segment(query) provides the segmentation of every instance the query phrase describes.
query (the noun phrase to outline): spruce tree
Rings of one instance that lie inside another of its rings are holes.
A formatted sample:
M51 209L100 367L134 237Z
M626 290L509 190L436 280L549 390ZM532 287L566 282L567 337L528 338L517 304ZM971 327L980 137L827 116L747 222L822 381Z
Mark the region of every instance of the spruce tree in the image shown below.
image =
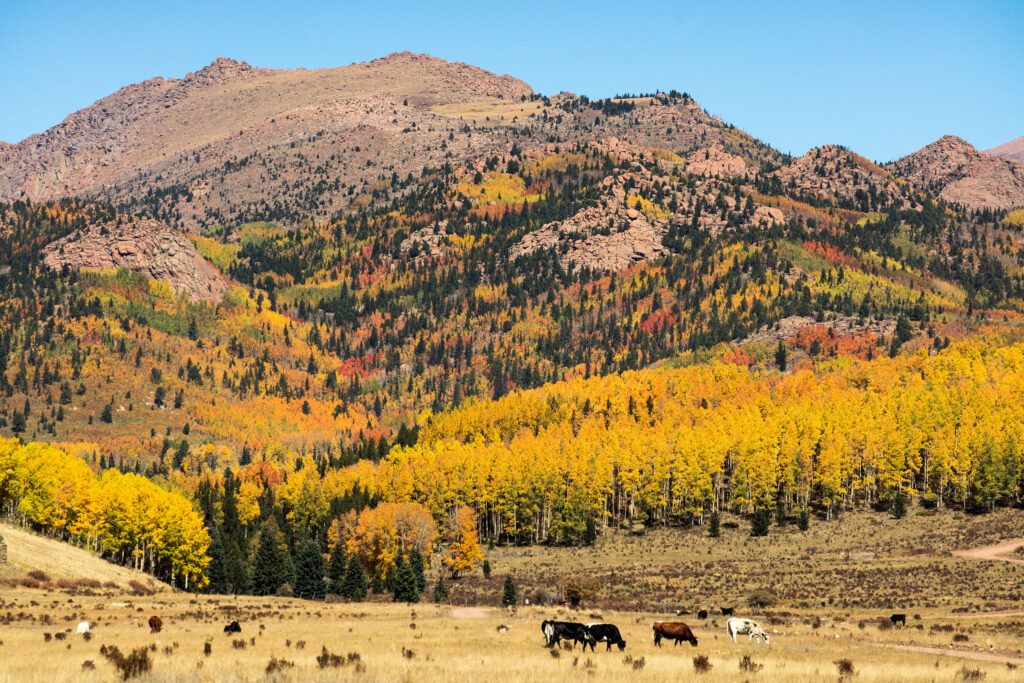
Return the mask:
M383 576L379 569L374 574L371 586L372 593L379 595L385 593L387 590Z
M421 552L418 547L414 547L410 554L409 562L416 580L417 593L422 594L426 589L427 582L424 570L424 560Z
M502 605L506 607L517 605L517 589L514 580L510 574L505 577L504 588L502 601Z
M396 588L398 563L402 559L399 555L399 559L389 564L384 573L383 579L386 591L394 593Z
M709 536L715 538L719 537L720 533L720 517L718 511L711 512L709 519Z
M205 573L209 581L205 589L207 593L220 594L225 594L229 592L229 585L225 552L220 533L215 525L211 524L209 528L210 542L208 553L210 557L210 562Z
M583 536L583 543L588 546L592 545L596 542L598 534L596 522L593 517L588 516L585 521L585 526Z
M412 568L400 555L395 566L395 584L393 590L393 601L398 602L415 603L419 601L419 593L417 586L416 577Z
M328 588L324 579L325 569L320 546L315 540L310 539L303 544L296 556L295 569L295 581L293 585L293 594L298 598L310 600L324 600Z
M483 574L485 579L489 579L491 576L491 566L489 560L485 559L483 563L482 568Z
M328 571L328 576L330 580L329 587L329 592L340 595L343 595L343 588L346 572L348 565L348 559L345 554L343 544L340 540L335 545L330 556Z
M754 536L764 536L768 535L771 523L771 516L767 507L759 506L756 510L753 517L751 535Z
M340 594L349 599L355 601L361 601L365 599L367 594L367 576L364 568L357 555L353 554L349 560L343 583L341 587Z
M807 531L809 528L810 518L810 514L806 506L800 509L798 516L798 526L799 530L803 531Z
M280 543L277 530L270 521L263 525L260 535L256 554L253 560L251 582L253 595L273 595L289 579L285 563L287 553Z
M893 514L896 519L902 519L906 514L906 503L902 491L897 491L895 495L893 507Z
M439 603L448 602L449 598L449 593L447 584L443 573L440 573L433 589L433 599L435 603Z

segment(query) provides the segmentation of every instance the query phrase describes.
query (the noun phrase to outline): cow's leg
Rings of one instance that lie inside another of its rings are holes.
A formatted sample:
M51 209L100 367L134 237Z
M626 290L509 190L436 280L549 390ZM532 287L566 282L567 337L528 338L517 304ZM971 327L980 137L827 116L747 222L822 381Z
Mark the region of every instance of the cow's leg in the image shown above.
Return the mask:
M661 647L661 634L655 631L654 636L654 644L659 647Z

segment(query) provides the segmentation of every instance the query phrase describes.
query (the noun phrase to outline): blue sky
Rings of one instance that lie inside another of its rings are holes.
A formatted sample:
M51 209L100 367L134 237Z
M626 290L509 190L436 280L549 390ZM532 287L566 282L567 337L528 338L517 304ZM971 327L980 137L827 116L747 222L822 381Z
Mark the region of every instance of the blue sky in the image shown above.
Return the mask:
M63 2L0 0L0 140L15 142L60 122L66 115L125 85L158 75L178 78L222 55L273 68L338 66L408 49L516 75L544 94L566 90L595 97L672 88L691 93L705 108L781 150L797 154L824 143L841 143L875 160L886 161L906 154L949 132L983 149L1024 135L1024 0L944 2L856 2L850 1L728 2L503 2L246 2Z

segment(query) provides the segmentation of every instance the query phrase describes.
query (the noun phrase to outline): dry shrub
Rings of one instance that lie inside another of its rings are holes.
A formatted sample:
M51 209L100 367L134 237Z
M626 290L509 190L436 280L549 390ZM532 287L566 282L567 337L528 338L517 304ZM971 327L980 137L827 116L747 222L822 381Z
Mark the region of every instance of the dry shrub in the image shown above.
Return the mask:
M968 642L969 640L968 635L962 633L954 634L952 638L953 642Z
M409 659L413 659L415 656L415 651L406 648L402 645L401 652L404 658Z
M358 670L362 670L361 656L355 652L351 652L344 656L332 653L327 650L326 646L323 646L321 653L316 659L318 666L322 669L330 667L334 668L338 668L342 666L354 664Z
M706 655L700 655L693 658L693 662L694 668L697 673L707 673L711 671L712 665L709 659Z
M44 571L37 569L28 572L28 576L42 583L46 583L50 582L50 578Z
M129 591L132 595L139 596L152 596L155 592L144 584L136 579L129 580Z
M763 669L763 664L755 662L749 655L744 655L739 664L740 671L755 673Z
M841 678L854 675L854 667L853 662L849 659L843 659L833 662L836 664L838 673Z
M560 657L561 655L561 651L555 648L551 648L549 651L551 657L556 659Z
M638 671L642 670L645 666L646 662L645 656L640 658L632 662L632 666L633 670Z
M277 659L273 655L265 670L266 674L270 675L283 670L294 667L294 663L284 659Z
M134 677L139 676L150 671L152 667L152 662L146 648L135 648L129 656L124 656L117 647L104 645L100 649L100 654L109 660L120 673L123 680L127 680Z
M211 642L208 641L204 643L204 649L203 654L208 657L212 654L212 646Z
M967 683L971 683L984 680L987 674L979 668L970 669L965 665L963 665L957 675L959 680Z
M95 665L93 660L85 660L82 664L82 670L88 671L95 670Z
M246 646L246 641L243 639L232 640L232 647L235 649L244 649Z

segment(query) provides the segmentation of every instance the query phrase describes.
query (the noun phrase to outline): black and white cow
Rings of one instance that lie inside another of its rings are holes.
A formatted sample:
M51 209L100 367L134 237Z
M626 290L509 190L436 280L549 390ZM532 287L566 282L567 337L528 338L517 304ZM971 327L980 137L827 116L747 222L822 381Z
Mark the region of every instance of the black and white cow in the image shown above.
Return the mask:
M571 642L572 644L579 643L583 644L585 648L589 640L586 626L581 623L544 620L541 625L546 641L547 647L553 647L559 644L563 640Z
M606 642L606 651L610 650L612 645L617 645L620 650L625 650L626 643L622 638L618 629L614 624L600 623L591 623L586 625L588 637L588 641L593 652L595 643L600 642ZM585 650L587 643L584 643Z
M893 625L897 625L906 626L906 614L902 613L895 613L890 616L890 620Z

